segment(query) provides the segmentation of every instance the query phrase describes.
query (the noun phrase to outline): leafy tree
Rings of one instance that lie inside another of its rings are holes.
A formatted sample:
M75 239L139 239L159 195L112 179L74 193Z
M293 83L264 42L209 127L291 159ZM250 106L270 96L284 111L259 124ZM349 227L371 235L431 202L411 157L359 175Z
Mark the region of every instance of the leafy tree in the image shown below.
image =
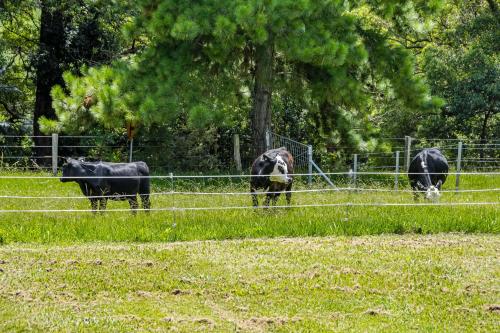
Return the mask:
M4 1L1 8L2 24L0 32L5 39L7 46L5 54L13 60L11 73L18 76L24 70L31 86L27 87L30 93L22 98L32 108L34 133L35 137L36 155L47 155L47 150L42 147L48 145L45 138L39 137L41 133L39 119L56 119L50 92L54 85L64 86L62 74L67 70L75 74L79 73L81 67L85 65L94 66L107 63L123 54L135 52L136 48L134 41L130 47L126 44L121 32L121 27L133 13L132 7L125 1L111 1L73 0L69 1L53 0L40 1L30 0ZM12 106L7 103L2 103L6 112L13 115ZM24 68L19 68L19 63L23 64ZM29 96L34 96L30 101Z
M37 2L28 0L15 2L7 1L2 1L0 8L0 67L2 70L0 77L0 114L2 118L15 125L28 118L32 113L32 108L34 100L34 77L31 64L31 60L36 52L38 31L39 26L36 16L36 12L33 8Z
M478 138L485 144L490 137L498 137L500 133L500 60L499 55L500 47L500 21L498 17L498 8L495 2L487 1L472 1L461 3L450 2L447 6L451 14L440 20L440 27L449 26L448 30L441 34L440 39L426 48L423 57L424 68L434 93L444 97L448 103L442 108L441 112L430 118L422 132L428 135L450 135L454 137L461 137Z

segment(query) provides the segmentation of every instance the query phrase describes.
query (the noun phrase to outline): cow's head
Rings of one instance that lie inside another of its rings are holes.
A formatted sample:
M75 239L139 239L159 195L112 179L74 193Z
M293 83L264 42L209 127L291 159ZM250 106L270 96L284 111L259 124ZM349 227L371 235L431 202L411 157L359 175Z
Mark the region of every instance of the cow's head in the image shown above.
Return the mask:
M274 158L269 157L268 155L264 154L264 159L267 159L273 166L272 170L270 174L270 180L273 182L284 183L288 183L290 179L289 180L288 173L288 168L286 163L280 155L278 155Z
M424 180L423 182L419 181L418 180L416 185L421 192L425 192L425 199L435 202L437 202L439 199L441 195L440 191L439 191L438 187L435 186L425 181L426 178L422 179Z
M431 201L436 202L438 201L441 195L439 189L436 187L432 185L426 189L425 197L426 199Z
M62 176L60 179L61 182L67 182L74 181L78 180L74 178L66 178L69 177L74 177L85 176L86 172L82 165L80 160L73 159L68 157L62 167Z

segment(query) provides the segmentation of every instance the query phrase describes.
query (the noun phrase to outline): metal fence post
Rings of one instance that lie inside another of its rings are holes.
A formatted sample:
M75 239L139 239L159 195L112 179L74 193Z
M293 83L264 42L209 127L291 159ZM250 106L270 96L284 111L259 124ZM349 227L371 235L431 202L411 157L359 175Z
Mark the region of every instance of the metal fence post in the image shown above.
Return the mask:
M169 176L171 180L171 203L172 211L173 225L177 224L176 223L176 216L175 209L176 211L175 202L175 186L173 174L171 171L169 174Z
M358 154L354 154L353 159L353 187L356 188L357 188L357 177L358 159Z
M395 180L394 187L395 191L398 191L398 184L399 170L400 166L399 165L400 155L400 151L396 151L395 154L396 154L395 159L396 159L395 172Z
M313 161L313 150L312 145L308 145L307 149L308 161L308 184L309 186L312 185L312 179Z
M463 145L462 141L459 141L458 146L457 156L456 175L456 193L460 192L459 191L460 174L461 168L462 151L462 147Z
M405 170L408 171L410 163L411 153L411 143L412 139L411 136L405 136L405 140L404 155L405 155L404 166Z
M130 141L130 147L129 156L129 160L130 164L132 162L133 154L133 140L135 139L131 138Z
M52 136L52 171L55 177L56 174L57 176L58 164L58 135L57 133L53 133Z
M266 146L266 150L272 149L271 148L271 142L270 133L269 129L267 129L265 134Z

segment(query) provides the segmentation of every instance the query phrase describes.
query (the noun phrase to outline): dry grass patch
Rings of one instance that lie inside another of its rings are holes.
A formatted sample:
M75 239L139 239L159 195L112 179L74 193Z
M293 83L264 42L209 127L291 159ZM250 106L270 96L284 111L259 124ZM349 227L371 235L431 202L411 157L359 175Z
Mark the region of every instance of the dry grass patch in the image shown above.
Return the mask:
M373 236L329 238L295 238L138 244L88 244L66 246L13 244L0 247L0 331L72 331L79 330L120 332L140 330L217 331L375 331L429 330L446 331L494 331L499 324L500 264L498 255L500 237L496 235L439 234L435 235Z

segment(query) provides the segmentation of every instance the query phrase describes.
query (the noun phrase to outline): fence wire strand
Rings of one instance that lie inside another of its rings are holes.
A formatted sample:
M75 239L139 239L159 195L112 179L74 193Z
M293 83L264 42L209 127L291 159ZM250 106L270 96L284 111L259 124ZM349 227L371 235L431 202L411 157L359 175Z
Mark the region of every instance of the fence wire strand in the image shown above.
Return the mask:
M132 209L134 211L143 211L147 212L164 211L211 211L234 210L251 210L274 209L301 208L341 207L400 207L447 206L483 206L498 205L500 202L468 202L428 203L358 203L349 202L345 203L312 204L281 206L274 206L270 207L262 206L255 207L251 206L229 206L207 207L163 207L146 209L140 208ZM0 214L9 213L51 213L55 212L62 213L89 212L96 212L91 209L20 209L18 210L0 210ZM127 212L131 211L131 209L108 209L105 212Z

